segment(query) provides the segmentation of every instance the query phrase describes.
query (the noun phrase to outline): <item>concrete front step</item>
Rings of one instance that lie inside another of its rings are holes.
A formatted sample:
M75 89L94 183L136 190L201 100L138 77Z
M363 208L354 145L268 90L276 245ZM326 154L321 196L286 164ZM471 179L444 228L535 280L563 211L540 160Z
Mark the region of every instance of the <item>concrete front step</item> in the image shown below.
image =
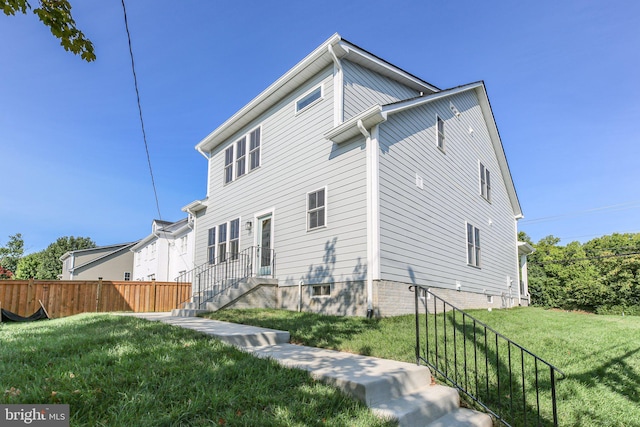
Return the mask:
M459 408L460 399L457 390L450 387L438 385L426 385L416 392L404 395L369 406L375 413L383 418L398 420L400 427L424 426L438 419Z
M313 377L335 386L347 394L362 401L381 417L398 420L400 427L493 427L492 419L486 414L459 407L459 395L457 390L449 387L431 384L431 371L425 366L317 348L287 344L290 338L287 332L198 318L173 317L165 313L134 313L133 315L199 331L236 346L258 357L271 358L284 366L306 370Z
M414 364L358 355L330 350L289 344L282 344L275 346L245 349L258 357L272 358L284 366L307 370L313 377L335 386L370 406L379 404L419 390L432 381L430 371L427 367Z
M207 310L203 310L192 308L186 308L182 309L173 309L171 312L171 316L180 317L196 317L201 314L207 313L209 311Z
M493 420L488 414L464 408L458 408L433 422L427 425L427 427L470 427L468 426L477 427L493 427Z

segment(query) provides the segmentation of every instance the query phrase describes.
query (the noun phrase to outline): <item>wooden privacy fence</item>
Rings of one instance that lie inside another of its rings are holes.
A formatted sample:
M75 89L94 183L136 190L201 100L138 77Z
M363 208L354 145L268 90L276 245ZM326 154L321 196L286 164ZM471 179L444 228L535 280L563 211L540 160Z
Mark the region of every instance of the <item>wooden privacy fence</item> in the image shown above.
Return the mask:
M161 282L124 281L111 281L99 280L95 281L21 280L0 280L0 307L24 317L32 314L40 308L39 299L52 319L87 312L131 311L136 312L156 312L169 311L178 307L181 302L188 300L191 296L191 283Z

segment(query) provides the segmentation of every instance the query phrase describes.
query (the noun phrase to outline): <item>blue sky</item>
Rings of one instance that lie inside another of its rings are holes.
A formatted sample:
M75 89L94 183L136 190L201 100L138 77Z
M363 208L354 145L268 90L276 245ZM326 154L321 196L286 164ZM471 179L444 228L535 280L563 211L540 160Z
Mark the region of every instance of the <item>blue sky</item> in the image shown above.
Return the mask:
M640 3L631 1L539 1L533 2L463 1L206 1L128 0L127 9L149 150L163 220L178 220L184 216L181 207L206 195L206 160L193 149L198 142L334 33L443 89L484 79L525 217L519 226L536 241L552 233L565 243L617 232L640 232L640 167ZM89 64L64 50L34 15L0 16L0 188L0 246L13 234L22 233L28 253L41 250L61 236L89 236L99 245L133 241L149 234L152 220L158 217L141 133L120 0L71 1L76 24L95 45L98 60Z

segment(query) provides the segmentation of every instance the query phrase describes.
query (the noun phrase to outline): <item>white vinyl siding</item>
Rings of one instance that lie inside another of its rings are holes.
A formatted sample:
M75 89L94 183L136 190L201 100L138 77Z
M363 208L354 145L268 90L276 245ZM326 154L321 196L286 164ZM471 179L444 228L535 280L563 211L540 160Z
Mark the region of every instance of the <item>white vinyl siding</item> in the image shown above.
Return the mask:
M514 214L501 173L491 173L491 204L478 197L478 161L493 172L500 169L476 95L469 91L451 97L460 114L460 119L454 119L447 98L389 116L387 121L380 125L380 200L381 278L456 290L455 281L461 282L463 291L482 293L484 289L495 293L506 292L504 276L517 277L516 240L514 230ZM463 226L467 221L481 230L482 269L470 269L467 263L466 232ZM441 155L434 140L436 133L436 115L446 120L447 156ZM416 173L424 180L423 190L416 186ZM474 128L473 136L468 133L469 125Z
M343 60L344 80L344 121L345 121L376 104L383 105L412 98L420 95L418 91L407 87L400 83L387 77L383 76L361 66L347 60Z
M366 162L364 136L338 146L325 139L324 134L333 127L333 65L318 70L319 74L305 83L265 113L213 150L210 162L209 197L213 205L198 217L198 232L196 244L196 266L206 261L206 229L233 218L254 218L260 212L273 211L273 246L278 262L277 273L281 286L297 286L301 279L307 284L328 281L364 280L366 269ZM260 144L260 166L232 184L224 186L218 176L224 165L224 150L228 145L255 129L260 124L260 138L269 144ZM331 188L326 195L326 203L330 208L326 213L326 221L332 227L319 228L308 234L306 212L307 206L306 193L324 187ZM324 89L324 99L303 114L293 115L296 100L321 84ZM251 231L240 227L240 251L256 243L256 222Z

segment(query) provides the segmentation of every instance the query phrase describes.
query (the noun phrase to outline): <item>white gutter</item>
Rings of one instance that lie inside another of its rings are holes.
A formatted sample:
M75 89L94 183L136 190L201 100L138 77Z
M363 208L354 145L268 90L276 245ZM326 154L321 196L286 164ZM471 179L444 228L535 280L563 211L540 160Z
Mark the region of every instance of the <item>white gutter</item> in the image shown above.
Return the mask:
M329 44L327 48L333 60L335 66L333 79L334 115L334 127L343 122L344 118L344 82L342 65L333 48L333 45Z

